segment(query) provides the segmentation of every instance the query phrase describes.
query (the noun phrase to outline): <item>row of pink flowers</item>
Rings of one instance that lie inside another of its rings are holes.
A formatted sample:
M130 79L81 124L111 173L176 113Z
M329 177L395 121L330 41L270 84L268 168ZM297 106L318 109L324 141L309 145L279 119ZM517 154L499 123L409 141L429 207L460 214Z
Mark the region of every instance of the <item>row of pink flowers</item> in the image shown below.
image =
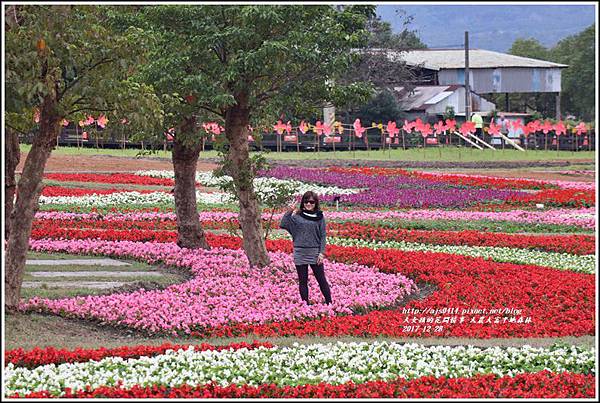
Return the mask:
M61 313L80 318L94 319L152 332L190 333L210 327L235 323L260 323L343 314L351 314L355 308L377 307L395 304L400 299L417 290L415 283L402 275L381 273L377 269L356 264L327 262L327 273L334 303L330 305L324 304L315 279L311 276L309 282L311 300L319 303L309 306L301 301L297 287L297 276L291 255L281 252L269 253L273 264L259 271L250 267L242 251L217 248L210 250L195 250L181 249L174 244L77 240L64 241L31 241L31 250L83 254L95 254L143 260L151 264L162 263L183 268L189 268L194 277L190 281L170 286L163 290L141 290L131 293L78 297L56 300L34 298L22 305L22 309L47 311L57 314Z
M595 228L595 207L578 209L556 209L541 211L515 210L496 212L435 210L419 209L403 211L358 211L350 212L326 211L325 215L328 220L382 220L386 219L431 220L441 219L448 220L476 220L509 221L531 223L541 223L578 226L591 229ZM115 220L176 220L176 213L145 212L109 213L102 215L98 213L74 213L54 211L36 212L35 219L92 219ZM200 221L227 221L238 217L238 212L198 212ZM284 213L277 213L272 216L276 221L281 219ZM270 217L270 213L263 213L262 218L266 220Z

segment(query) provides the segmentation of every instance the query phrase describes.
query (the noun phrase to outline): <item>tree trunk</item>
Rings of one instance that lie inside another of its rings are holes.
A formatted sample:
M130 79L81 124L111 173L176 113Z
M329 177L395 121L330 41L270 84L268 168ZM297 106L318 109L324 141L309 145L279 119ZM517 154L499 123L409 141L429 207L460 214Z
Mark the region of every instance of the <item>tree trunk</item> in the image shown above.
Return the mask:
M261 222L261 212L253 185L254 173L250 164L248 140L246 131L249 123L249 111L247 105L247 97L242 93L236 97L237 103L226 112L226 136L229 142L229 148L227 156L227 162L229 166L228 172L232 177L236 186L240 209L239 218L243 240L243 248L251 266L262 268L271 263L267 252Z
M197 208L196 199L195 176L201 145L197 144L191 145L183 144L175 137L172 150L172 159L174 168L175 182L174 193L178 235L177 236L177 245L183 248L195 249L199 248L210 249L205 237L204 232L200 224Z
M16 201L10 217L10 234L6 251L5 298L5 309L14 310L18 307L25 266L26 256L28 250L33 218L38 208L39 197L43 188L42 180L46 163L56 143L56 137L61 130L60 120L56 113L56 104L54 99L47 97L42 104L40 115L40 134L34 138L32 147L25 161L21 177L18 183Z
M13 209L15 191L16 187L15 172L16 168L20 161L20 152L19 141L17 132L10 128L6 128L5 165L5 200L4 204L5 212L5 220L4 228L6 241L10 235L10 216Z

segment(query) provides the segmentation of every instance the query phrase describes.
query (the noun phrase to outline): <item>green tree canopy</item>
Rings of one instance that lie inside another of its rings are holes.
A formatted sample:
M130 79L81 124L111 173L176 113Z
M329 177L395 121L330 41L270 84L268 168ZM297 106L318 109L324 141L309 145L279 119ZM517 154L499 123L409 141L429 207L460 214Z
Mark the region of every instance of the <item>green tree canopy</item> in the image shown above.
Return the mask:
M10 230L7 247L5 284L7 309L14 309L18 306L32 222L43 186L42 179L46 163L55 145L64 119L76 121L89 114L97 118L100 113L110 120L128 119L137 130L150 131L161 123L161 106L151 87L130 79L139 64L143 63L144 49L148 46L143 30L132 28L118 35L107 27L106 7L61 5L23 5L12 6L5 29L6 115L7 137L13 146L7 149L7 159L15 161L14 153L18 153L18 141L16 131L29 131L38 120L39 125L17 186L16 200L5 200L5 211L9 212ZM15 166L13 162L10 167L13 177Z
M247 135L249 124L256 128L270 128L284 110L304 115L319 110L328 102L339 105L366 100L372 93L371 86L363 83L340 81L341 74L352 66L358 55L353 49L364 47L368 39L368 32L365 28L368 16L374 15L374 6L349 6L342 9L326 5L178 5L139 7L135 13L114 20L123 30L131 23L158 40L149 61L140 72L140 80L152 84L165 105L165 127L176 128L173 156L176 183L175 190L176 210L180 212L178 197L179 193L186 201L195 200L193 179L184 173L190 169L180 166L183 161L192 169L199 152L197 146L201 131L200 122L217 119L224 126L226 143L222 171L232 177L233 190L240 203L240 223L243 235L243 247L252 265L265 266L269 261L263 239L259 208L252 181L261 160L249 158ZM186 180L185 192L177 185Z
M595 83L595 67L596 58L595 54L596 50L595 46L595 25L592 25L578 34L570 36L558 42L550 51L550 56L552 61L569 65L569 67L562 70L562 76L563 108L566 112L571 113L583 120L593 120L595 115L595 96L596 92Z
M561 107L563 115L572 114L583 120L592 120L595 115L595 24L579 33L565 38L549 49L543 46L538 40L531 38L526 39L522 38L516 39L508 52L511 54L569 65L561 73L562 80ZM510 94L510 103L518 110L522 110L528 108L546 117L554 116L555 106L554 94L548 93L539 93L535 94ZM496 103L501 103L502 99L497 95L493 97Z

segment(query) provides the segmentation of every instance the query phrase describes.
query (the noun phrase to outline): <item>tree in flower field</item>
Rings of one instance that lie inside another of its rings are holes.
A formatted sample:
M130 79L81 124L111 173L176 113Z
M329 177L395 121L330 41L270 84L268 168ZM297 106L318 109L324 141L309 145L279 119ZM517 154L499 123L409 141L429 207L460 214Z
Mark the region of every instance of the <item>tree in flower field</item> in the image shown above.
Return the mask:
M20 131L26 133L35 129L31 149L27 156L16 190L16 198L8 219L10 227L7 239L5 285L6 292L5 307L10 310L18 307L26 257L33 220L43 186L42 181L45 165L54 147L65 120L75 122L87 115L117 117L127 117L141 132L161 123L161 104L148 87L129 80L129 76L143 60L141 49L146 48L146 39L141 30L131 29L119 35L109 30L106 23L106 8L97 6L50 5L15 5L8 14L11 20L5 28L6 108L6 125L12 133ZM11 147L9 151L18 152L18 140L16 147ZM15 172L14 155L10 167Z
M192 169L199 153L197 136L195 132L196 123L210 118L224 123L223 162L218 172L232 177L232 188L240 207L239 220L243 236L243 248L252 266L263 267L269 263L261 222L260 205L253 186L253 179L264 158L249 156L248 127L270 127L280 116L280 111L306 109L309 105L315 113L328 101L340 106L349 101L368 97L371 92L369 86L352 83L343 86L334 84L338 75L347 68L356 56L351 50L363 44L368 37L365 25L368 16L374 13L374 6L354 6L338 10L330 5L308 6L285 5L233 6L209 5L144 6L131 18L158 38L160 44L147 67L147 77L160 95L177 100L168 109L167 118L179 119L173 154L176 188L181 180L177 163L178 156L186 156L185 163ZM184 187L189 190L185 194L192 198L193 182L186 179Z

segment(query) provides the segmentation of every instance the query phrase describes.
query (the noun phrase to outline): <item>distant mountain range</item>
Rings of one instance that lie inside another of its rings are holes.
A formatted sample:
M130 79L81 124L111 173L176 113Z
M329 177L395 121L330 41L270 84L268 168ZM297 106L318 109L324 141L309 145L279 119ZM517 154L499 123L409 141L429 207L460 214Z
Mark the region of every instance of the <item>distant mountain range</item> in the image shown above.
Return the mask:
M414 16L409 28L416 31L422 42L431 48L458 48L463 47L465 31L469 31L469 47L503 52L507 52L516 38L534 38L547 47L552 47L561 39L580 32L595 22L595 5L566 5L544 4L514 5L507 4L475 5L450 4L428 5L381 5L376 8L383 21L389 21L396 32L403 29L402 23L404 19L395 10L404 10L407 15Z

